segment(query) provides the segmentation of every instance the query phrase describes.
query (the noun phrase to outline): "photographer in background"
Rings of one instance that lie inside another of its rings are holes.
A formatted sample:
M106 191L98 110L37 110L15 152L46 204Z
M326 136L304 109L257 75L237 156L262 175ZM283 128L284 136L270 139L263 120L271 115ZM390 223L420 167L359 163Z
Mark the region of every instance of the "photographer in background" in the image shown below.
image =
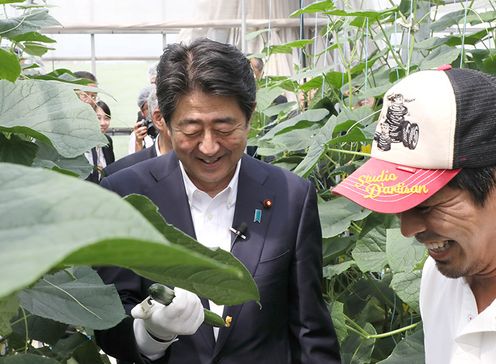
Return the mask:
M153 145L153 140L156 135L156 131L151 120L151 116L148 109L148 98L154 87L150 85L142 89L138 95L137 104L140 110L138 113L138 118L133 131L130 135L128 154L131 154L142 150Z
M126 156L107 166L103 171L104 176L110 175L124 168L128 167L145 160L166 154L172 150L172 145L170 136L167 130L167 127L159 109L155 86L153 83L151 92L147 101L148 105L148 112L157 131L158 132L153 145L138 152Z

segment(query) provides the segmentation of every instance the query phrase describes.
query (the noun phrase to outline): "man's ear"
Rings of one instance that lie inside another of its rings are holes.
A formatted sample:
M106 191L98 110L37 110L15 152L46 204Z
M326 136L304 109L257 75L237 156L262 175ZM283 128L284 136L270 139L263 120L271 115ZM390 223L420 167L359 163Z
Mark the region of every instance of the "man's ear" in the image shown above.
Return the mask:
M153 111L152 116L152 121L155 128L159 130L163 130L165 126L164 123L160 110L157 109Z

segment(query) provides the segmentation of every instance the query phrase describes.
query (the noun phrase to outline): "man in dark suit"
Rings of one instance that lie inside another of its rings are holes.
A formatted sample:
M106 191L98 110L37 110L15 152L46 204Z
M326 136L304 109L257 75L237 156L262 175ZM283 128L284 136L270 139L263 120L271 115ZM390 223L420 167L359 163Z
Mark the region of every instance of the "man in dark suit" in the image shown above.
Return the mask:
M163 118L159 110L155 85L151 85L152 89L148 98L147 102L152 122L158 133L153 145L140 151L128 155L118 160L104 168L103 173L104 177L110 175L124 168L126 168L142 161L165 154L172 150L172 146L169 134Z
M174 151L162 156L139 163L103 179L101 185L123 196L132 193L144 194L154 201L166 221L209 247L219 246L232 252L250 271L259 288L261 307L254 301L226 308L210 303L210 309L233 318L231 327L215 330L205 325L190 325L195 333L182 335L186 328L178 326L169 310L185 311L195 318L198 311L191 297L184 300L184 310L157 305L157 316L147 319L128 317L112 329L97 333L97 341L104 351L126 363L204 364L208 363L251 364L340 363L339 349L328 311L321 294L322 265L321 232L315 190L311 183L287 171L259 161L244 154L249 128L249 122L256 103L255 81L248 59L234 47L205 39L200 39L187 46L178 44L167 46L158 66L157 93L160 109L168 127ZM147 289L152 282L121 268L102 268L99 272L106 283L115 283L128 313L147 297ZM230 227L237 227L247 225L243 238L232 233ZM174 333L179 334L177 342Z

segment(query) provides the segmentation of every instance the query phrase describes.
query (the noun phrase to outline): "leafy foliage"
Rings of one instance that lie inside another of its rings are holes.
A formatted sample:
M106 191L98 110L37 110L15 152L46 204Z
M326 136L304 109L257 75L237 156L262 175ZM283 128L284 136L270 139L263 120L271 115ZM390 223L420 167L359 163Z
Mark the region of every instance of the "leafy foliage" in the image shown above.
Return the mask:
M307 60L311 67L297 69L294 77L267 77L261 81L250 144L257 146L262 159L289 169L314 181L320 195L319 210L323 233L325 293L340 343L344 363L423 363L423 341L418 303L418 295L421 271L426 255L424 247L413 240L401 237L396 216L381 215L365 210L345 199L331 195L330 189L361 165L369 154L377 117L381 108L380 99L395 82L413 72L449 64L455 67L468 67L496 74L493 24L496 19L496 11L477 13L468 3L460 4L460 8L439 17L445 7L442 1L401 1L397 7L375 10L339 8L335 1L318 1L292 14L298 16L318 13L327 17L328 25L306 45L302 42L264 48L266 59L275 53L288 53L288 47ZM271 103L282 88L290 99L299 101L275 106ZM338 57L332 61L341 67L316 66L331 50ZM325 44L326 50L318 55L312 53L314 41ZM466 24L479 25L479 29L466 31Z
M219 304L234 305L250 300L259 301L258 289L244 266L228 252L211 251L164 222L151 202L136 196L128 198L128 202L94 184L81 180L92 170L83 154L94 146L107 144L106 138L100 132L94 110L79 100L74 91L90 89L68 70L59 70L43 76L31 76L20 66L25 55L42 55L54 40L39 33L40 27L59 24L41 6L18 6L23 15L0 20L0 36L10 42L10 48L0 49L0 94L2 101L0 108L0 217L0 274L3 278L0 285L0 363L109 363L108 358L100 354L92 336L92 330L113 327L126 316L114 285L105 285L90 265L115 265L134 270L141 275L162 283L185 288ZM16 1L2 1L15 7Z
M21 15L0 20L0 35L10 46L0 49L0 93L2 100L0 112L0 200L3 208L0 214L0 272L4 278L0 284L0 345L8 342L7 356L0 357L0 363L108 363L91 338L91 328L110 327L122 317L122 308L113 288L104 285L87 265L112 264L126 267L155 280L184 287L225 305L259 299L256 287L242 265L228 253L209 250L165 223L153 205L141 196L129 196L126 201L78 179L88 174L89 166L81 154L105 141L99 131L95 115L88 106L79 102L73 92L74 88L85 90L85 82L77 79L69 70L58 70L46 75L32 76L20 66L23 58L41 55L52 46L54 40L39 33L42 27L58 24L42 6L21 5L21 0L2 0L1 4L18 9ZM436 14L445 4L441 1L401 1L398 6L379 11L338 8L333 0L313 2L292 15L299 16L321 14L328 18L328 24L315 38L264 47L265 56L297 52L313 61L307 64L317 65L320 58L332 51L339 57L333 61L342 66L338 71L334 66L298 68L293 77L268 77L261 82L249 142L257 146L260 157L314 181L319 193L319 212L323 231L324 291L341 346L344 363L423 363L423 341L418 304L418 290L421 269L426 256L422 247L399 233L397 217L372 213L344 199L331 195L330 189L361 165L368 155L380 107L379 98L398 80L413 72L449 63L496 74L496 51L493 47L495 11L479 13L472 9L458 9L439 18ZM325 40L325 52L312 54L313 43ZM293 96L288 103L274 105L274 101L282 93ZM465 32L465 24L478 25L480 30ZM40 348L32 347L31 340L40 341ZM260 36L271 30L261 30L251 36Z

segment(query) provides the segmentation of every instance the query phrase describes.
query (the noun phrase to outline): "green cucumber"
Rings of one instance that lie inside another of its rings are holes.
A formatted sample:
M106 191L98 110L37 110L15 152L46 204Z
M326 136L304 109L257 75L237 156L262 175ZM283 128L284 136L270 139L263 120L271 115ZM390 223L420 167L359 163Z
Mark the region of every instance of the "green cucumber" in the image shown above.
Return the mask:
M151 298L156 301L166 306L170 304L175 296L175 294L173 290L166 286L158 283L154 283L149 287L148 292ZM229 318L229 324L226 323L223 318L218 315L210 310L204 309L204 323L216 327L230 327L230 316Z

